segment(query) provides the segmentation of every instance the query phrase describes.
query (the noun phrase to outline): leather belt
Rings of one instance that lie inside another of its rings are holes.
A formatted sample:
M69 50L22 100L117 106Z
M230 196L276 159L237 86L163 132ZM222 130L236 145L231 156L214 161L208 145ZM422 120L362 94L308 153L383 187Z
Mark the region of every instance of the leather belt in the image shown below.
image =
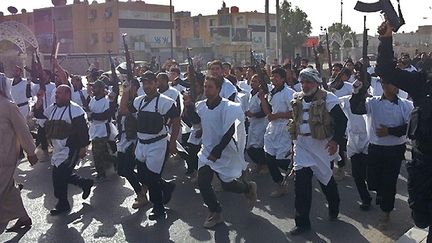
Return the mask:
M138 141L142 144L149 144L154 143L161 140L166 137L167 137L167 134L163 134L165 135L161 135L154 138L148 139L138 139Z
M24 102L16 105L19 107L23 107L22 106L28 105L28 101L26 102Z

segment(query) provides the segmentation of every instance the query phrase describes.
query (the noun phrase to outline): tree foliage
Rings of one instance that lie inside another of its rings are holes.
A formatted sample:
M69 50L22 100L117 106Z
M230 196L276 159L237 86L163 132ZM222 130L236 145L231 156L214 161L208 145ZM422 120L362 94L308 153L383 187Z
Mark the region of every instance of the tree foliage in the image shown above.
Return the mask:
M308 19L308 15L298 7L293 8L291 2L285 0L281 5L280 11L281 25L282 49L284 56L294 57L295 48L301 47L304 42L308 37L311 33L311 23Z

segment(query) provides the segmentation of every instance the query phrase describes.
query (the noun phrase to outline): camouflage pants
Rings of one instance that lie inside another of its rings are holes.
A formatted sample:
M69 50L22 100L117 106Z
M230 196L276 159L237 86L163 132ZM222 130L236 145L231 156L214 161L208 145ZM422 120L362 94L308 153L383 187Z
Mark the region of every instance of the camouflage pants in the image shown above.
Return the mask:
M105 175L105 170L110 166L112 162L112 158L108 150L108 138L96 138L92 140L92 151L95 168L99 176L100 175Z

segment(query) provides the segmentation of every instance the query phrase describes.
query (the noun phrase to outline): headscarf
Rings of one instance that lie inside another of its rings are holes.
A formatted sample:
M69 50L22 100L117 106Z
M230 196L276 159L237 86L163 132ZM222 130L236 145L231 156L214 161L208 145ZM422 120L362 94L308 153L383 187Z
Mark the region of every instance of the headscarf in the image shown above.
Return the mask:
M0 96L2 96L7 99L12 101L13 100L11 95L10 86L8 83L8 80L5 74L4 73L0 73Z
M309 67L302 70L299 75L299 80L304 80L304 79L309 81L313 81L318 83L322 83L322 79L321 76L317 70Z

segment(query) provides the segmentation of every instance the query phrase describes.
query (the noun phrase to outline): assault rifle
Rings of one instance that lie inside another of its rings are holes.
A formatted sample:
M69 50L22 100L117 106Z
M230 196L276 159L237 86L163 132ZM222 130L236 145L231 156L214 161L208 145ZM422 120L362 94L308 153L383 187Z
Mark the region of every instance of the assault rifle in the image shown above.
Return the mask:
M132 66L132 59L129 50L128 45L126 39L127 33L123 33L122 36L125 53L126 62L127 80L129 83L134 78Z
M194 67L192 57L191 59L190 52L191 48L186 48L187 57L188 63L188 67L187 72L188 70L187 78L190 84L190 93L192 102L196 102L195 101L197 97L196 92L196 72Z
M268 76L262 68L261 63L265 65L265 63L263 60L259 61L257 60L255 56L255 52L251 49L250 51L251 67L252 65L255 69L258 75L260 83L260 89L262 89L265 94L269 93L268 85L270 81L269 77Z

